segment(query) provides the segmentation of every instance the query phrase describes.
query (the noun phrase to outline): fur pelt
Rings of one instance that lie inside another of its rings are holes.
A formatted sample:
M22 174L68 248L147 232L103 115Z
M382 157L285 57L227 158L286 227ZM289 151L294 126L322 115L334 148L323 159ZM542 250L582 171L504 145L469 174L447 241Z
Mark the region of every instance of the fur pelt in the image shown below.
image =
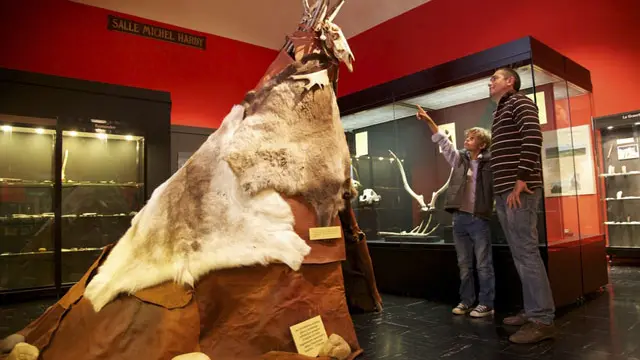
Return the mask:
M258 90L247 95L243 104L234 106L222 122L221 126L173 176L155 190L146 206L135 216L129 229L119 241L87 286L85 294L97 312L120 293L131 293L169 280L192 286L201 276L213 270L277 262L284 263L297 271L311 248L293 231L294 219L291 209L281 195L303 195L314 207L321 225L327 225L344 206L343 193L351 191L349 175L350 159L333 88L329 86L315 86L306 91L305 80L295 80L290 76L312 73L327 65L316 58L290 65Z

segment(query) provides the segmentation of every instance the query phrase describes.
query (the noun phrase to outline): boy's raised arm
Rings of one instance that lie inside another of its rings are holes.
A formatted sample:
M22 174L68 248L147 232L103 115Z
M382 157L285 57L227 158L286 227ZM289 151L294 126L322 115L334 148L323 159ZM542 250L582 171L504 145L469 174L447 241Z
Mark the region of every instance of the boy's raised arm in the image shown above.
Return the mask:
M418 105L418 111L416 115L417 118L427 123L433 134L432 137L432 141L438 144L442 150L443 155L447 161L452 167L457 166L460 159L459 153L454 147L446 135L439 131L438 127L428 114Z

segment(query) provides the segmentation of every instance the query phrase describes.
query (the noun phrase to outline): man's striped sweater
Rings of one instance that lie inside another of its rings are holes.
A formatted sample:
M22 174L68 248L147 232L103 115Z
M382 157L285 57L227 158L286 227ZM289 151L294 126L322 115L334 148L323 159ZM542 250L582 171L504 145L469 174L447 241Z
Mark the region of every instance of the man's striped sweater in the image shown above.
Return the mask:
M518 93L508 93L501 98L495 111L492 129L492 147L491 145L494 193L498 194L513 190L516 180L522 180L526 182L529 189L542 186L540 154L542 145L542 135L538 115L538 108L530 98Z

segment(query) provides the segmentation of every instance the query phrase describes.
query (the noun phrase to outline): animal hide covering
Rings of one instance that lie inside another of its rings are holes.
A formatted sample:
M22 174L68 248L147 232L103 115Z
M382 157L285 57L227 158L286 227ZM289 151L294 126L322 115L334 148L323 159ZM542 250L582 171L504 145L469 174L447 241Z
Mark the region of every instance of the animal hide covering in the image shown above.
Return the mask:
M318 78L317 74L329 65L318 56L310 55L300 62L293 62L259 89L248 94L242 104L234 106L222 122L221 126L173 176L155 190L146 206L135 216L129 229L119 241L87 287L85 294L97 311L121 293L131 293L170 280L191 286L203 275L213 270L279 262L297 271L310 249L293 230L293 214L281 195L301 195L314 207L320 226L326 226L344 206L343 193L351 191L349 175L350 159L333 88L316 81L310 89L307 83Z

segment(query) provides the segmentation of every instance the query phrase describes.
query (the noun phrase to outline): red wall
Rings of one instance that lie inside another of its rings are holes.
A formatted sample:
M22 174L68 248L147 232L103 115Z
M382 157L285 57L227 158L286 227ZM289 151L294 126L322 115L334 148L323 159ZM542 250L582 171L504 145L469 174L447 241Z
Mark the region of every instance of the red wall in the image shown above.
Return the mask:
M597 116L640 109L640 68L637 64L640 57L640 28L637 17L640 13L640 0L549 0L527 1L498 0L433 0L421 6L350 39L350 43L356 59L354 73L341 72L340 96L406 75L525 36L530 35L582 65L591 71L595 98L595 112Z
M172 43L107 30L107 15L113 12L64 0L0 0L0 67L16 69L123 85L169 91L173 102L171 119L173 124L209 127L217 127L233 104L240 102L246 92L255 86L257 82L276 55L276 51L212 35L207 35L207 51ZM155 23L164 27L181 30L177 27ZM137 19L127 15L121 15L128 18Z

